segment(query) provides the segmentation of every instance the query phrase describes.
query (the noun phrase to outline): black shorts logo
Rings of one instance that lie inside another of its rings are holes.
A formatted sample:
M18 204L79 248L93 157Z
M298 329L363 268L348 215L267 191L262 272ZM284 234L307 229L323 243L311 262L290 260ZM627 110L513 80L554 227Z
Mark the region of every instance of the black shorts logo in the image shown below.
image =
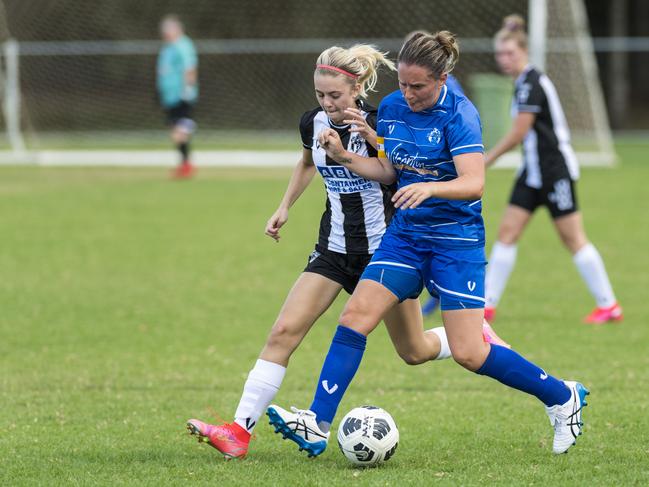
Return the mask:
M321 254L321 253L316 250L314 250L310 255L308 261L309 264L313 263Z
M554 183L554 191L548 194L548 199L555 204L560 211L570 210L574 205L570 181L571 180L565 178L559 180Z

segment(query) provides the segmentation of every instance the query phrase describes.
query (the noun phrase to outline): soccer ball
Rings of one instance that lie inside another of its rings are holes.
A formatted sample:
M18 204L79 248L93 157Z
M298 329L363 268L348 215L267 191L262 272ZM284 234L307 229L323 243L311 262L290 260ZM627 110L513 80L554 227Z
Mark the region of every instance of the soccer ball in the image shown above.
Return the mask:
M337 436L338 444L344 456L352 463L359 466L370 466L389 460L393 455L398 445L399 433L395 422L388 412L375 406L362 406L353 409L345 415L339 426Z

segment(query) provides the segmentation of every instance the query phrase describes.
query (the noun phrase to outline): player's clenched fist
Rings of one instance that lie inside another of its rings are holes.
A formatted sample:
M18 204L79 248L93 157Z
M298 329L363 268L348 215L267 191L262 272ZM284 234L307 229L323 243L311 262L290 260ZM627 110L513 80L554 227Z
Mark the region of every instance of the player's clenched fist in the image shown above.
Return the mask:
M324 128L318 136L318 143L326 150L327 155L338 162L345 152L342 142L338 133L334 130L330 128Z

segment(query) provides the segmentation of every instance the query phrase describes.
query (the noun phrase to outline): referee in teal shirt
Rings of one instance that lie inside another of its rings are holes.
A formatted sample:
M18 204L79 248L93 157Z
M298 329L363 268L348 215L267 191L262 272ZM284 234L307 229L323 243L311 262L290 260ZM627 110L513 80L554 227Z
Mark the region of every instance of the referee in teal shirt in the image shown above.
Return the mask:
M191 177L194 171L190 158L190 143L192 135L196 128L196 124L192 118L192 112L198 97L198 60L196 51L193 43L189 37L185 35L182 23L176 15L167 15L160 22L160 32L164 43L159 53L157 63L157 89L160 102L167 115L167 121L171 128L171 138L181 154L181 163L173 174L177 177L182 178Z

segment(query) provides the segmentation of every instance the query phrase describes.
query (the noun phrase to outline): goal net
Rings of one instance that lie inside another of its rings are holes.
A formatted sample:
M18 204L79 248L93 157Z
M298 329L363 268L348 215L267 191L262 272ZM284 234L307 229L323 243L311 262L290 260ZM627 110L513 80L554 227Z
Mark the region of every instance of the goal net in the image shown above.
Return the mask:
M195 115L199 128L195 142L199 164L292 163L299 146L297 122L304 111L316 105L312 84L313 65L318 53L330 46L369 41L395 56L404 35L415 29L449 29L460 37L461 55L455 74L482 113L487 146L508 128L512 83L498 74L493 57L492 37L505 15L516 12L528 16L528 0L413 0L403 3L384 0L329 1L287 0L262 6L257 0L192 0L153 0L97 2L82 0L0 0L0 93L3 106L0 119L0 162L20 153L22 160L51 163L124 164L171 164L175 159L168 147L164 117L155 95L155 63L160 44L157 30L159 18L168 13L178 14L198 49L200 96ZM611 164L615 158L582 0L529 0L546 4L545 69L555 83L566 112L576 146L583 163ZM370 101L376 103L397 86L394 74L384 73Z

